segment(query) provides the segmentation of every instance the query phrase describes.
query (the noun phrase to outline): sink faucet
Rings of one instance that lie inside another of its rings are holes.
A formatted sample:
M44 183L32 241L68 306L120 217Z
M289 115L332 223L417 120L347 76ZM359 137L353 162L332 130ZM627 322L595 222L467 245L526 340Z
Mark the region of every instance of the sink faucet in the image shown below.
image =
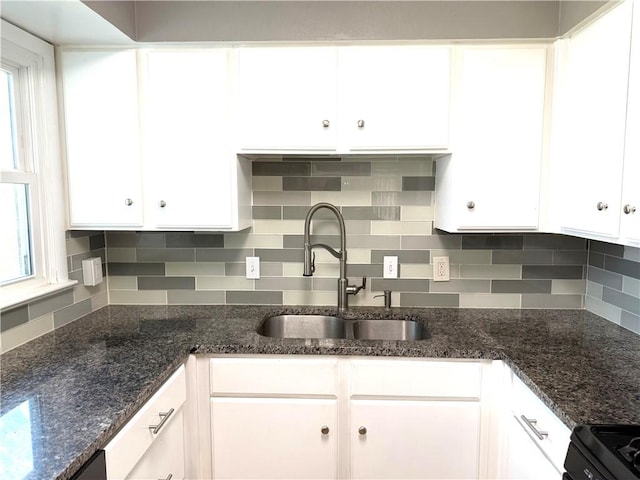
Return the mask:
M332 204L322 202L311 207L306 216L304 228L304 267L303 276L312 276L315 270L315 253L312 252L313 249L319 247L323 248L340 261L340 277L338 281L338 290L337 307L339 311L344 312L348 307L348 294L354 295L366 287L366 276L362 280L362 285L358 286L352 285L348 285L348 281L346 276L347 262L346 239L344 219L338 208ZM340 232L340 251L337 251L328 245L322 243L314 244L310 244L310 226L312 218L316 211L325 208L333 212L338 221Z

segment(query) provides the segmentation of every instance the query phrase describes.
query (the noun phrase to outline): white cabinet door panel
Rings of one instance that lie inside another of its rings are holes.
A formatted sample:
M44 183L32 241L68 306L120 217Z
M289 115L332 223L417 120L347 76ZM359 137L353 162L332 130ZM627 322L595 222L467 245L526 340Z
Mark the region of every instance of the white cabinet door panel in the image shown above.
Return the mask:
M480 402L409 401L403 400L351 400L351 477L357 479L477 479L479 474L480 434ZM366 435L359 432L361 427L366 428Z
M330 479L337 477L337 401L328 399L212 398L211 403L214 479ZM324 425L330 430L324 435L321 430Z

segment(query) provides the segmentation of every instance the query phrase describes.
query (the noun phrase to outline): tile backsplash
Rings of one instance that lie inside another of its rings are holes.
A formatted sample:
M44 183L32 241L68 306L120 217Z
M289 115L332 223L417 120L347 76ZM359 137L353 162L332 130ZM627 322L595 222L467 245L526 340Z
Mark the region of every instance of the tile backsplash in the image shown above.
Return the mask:
M351 284L360 284L362 275L368 277L367 289L349 298L350 305L382 305L382 298L373 298L386 289L392 290L393 305L496 308L582 308L586 283L587 241L573 237L543 234L449 234L434 229L434 161L428 156L354 157L270 157L253 161L253 227L249 230L231 233L153 232L106 232L110 304L290 304L335 305L339 262L324 250L316 250L316 274L312 277L302 277L304 217L312 204L329 201L340 208L346 222L349 279ZM319 210L311 226L315 241L339 247L337 222L329 211ZM432 282L432 256L450 256L451 282ZM382 265L385 254L399 256L400 279L382 279ZM245 260L246 256L259 256L261 263L261 279L245 280Z

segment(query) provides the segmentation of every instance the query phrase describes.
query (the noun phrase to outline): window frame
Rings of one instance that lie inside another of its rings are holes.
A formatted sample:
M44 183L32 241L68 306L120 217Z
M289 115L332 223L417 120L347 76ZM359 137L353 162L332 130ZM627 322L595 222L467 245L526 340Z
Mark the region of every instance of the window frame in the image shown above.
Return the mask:
M63 185L60 152L54 47L49 44L3 20L1 20L2 64L17 69L19 76L15 81L19 82L20 91L16 95L16 123L22 131L23 138L19 139L19 164L17 170L0 170L0 183L30 184L29 202L30 206L33 276L0 286L0 308L8 308L73 285L77 281L69 281L66 251Z

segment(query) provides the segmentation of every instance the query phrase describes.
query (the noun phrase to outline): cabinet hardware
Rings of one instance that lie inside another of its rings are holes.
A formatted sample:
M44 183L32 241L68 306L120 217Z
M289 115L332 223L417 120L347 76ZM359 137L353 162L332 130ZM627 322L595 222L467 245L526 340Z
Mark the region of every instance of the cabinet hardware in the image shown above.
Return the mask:
M160 200L162 201L159 201L159 206L160 208L164 208L166 206L166 202L164 200Z
M544 438L548 436L548 432L538 430L536 426L538 420L534 419L528 419L525 415L521 415L521 418L523 421L535 435L539 440L544 440Z
M632 214L636 212L636 207L629 204L625 204L623 208L623 212L626 214Z
M365 436L367 433L367 428L363 426L361 426L360 428L359 426L358 432L361 436Z
M364 128L365 124L365 121L363 120L358 120L357 122L357 126L360 128Z
M322 122L322 126L325 128L327 128L331 125L330 124L329 120L323 120Z
M125 198L125 205L127 206L131 206L133 204L133 200L131 198L127 198L126 200Z
M327 425L323 425L321 428L321 432L324 436L325 435L329 434L330 430L328 426Z
M173 476L170 472L167 477L162 479L157 479L160 480L170 480L174 477Z
M473 201L468 201L466 205L469 210L470 208L470 210L475 208L475 202Z
M608 208L608 204L607 204L603 202L598 202L597 205L597 210L601 211L609 209Z
M172 408L167 412L161 412L158 414L161 418L161 420L159 424L155 425L151 425L148 427L152 432L154 434L158 434L159 432L174 412L174 408Z

